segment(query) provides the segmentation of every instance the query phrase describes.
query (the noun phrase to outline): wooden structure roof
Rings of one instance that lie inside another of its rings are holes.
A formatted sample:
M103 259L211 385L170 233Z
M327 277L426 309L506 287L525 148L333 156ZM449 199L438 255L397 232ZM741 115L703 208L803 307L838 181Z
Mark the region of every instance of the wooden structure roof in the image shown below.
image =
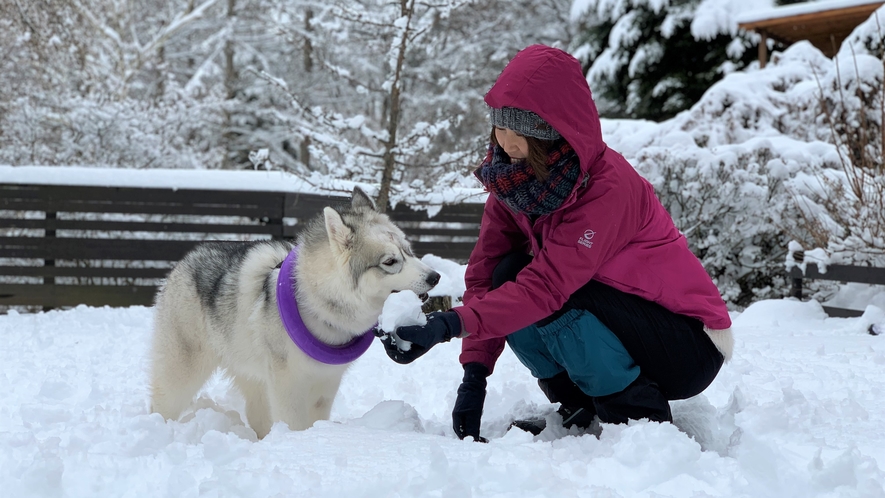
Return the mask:
M770 38L787 45L803 40L807 40L827 56L833 57L843 42L855 27L870 17L873 12L885 3L885 0L834 0L836 1L810 2L773 8L765 11L743 16L738 20L738 26L742 29L759 33L762 37L759 47L760 64L764 67L767 57L766 41ZM885 19L881 20L885 29Z

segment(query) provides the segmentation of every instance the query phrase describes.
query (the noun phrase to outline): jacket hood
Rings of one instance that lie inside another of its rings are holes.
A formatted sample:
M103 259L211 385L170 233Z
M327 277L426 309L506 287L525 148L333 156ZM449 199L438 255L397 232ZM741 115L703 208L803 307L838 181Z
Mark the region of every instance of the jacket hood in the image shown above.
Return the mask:
M581 161L582 170L586 173L607 147L602 139L601 126L598 113L579 61L564 51L543 45L532 45L517 53L505 68L485 97L486 104L494 108L513 107L534 112L557 130L568 142L576 152Z

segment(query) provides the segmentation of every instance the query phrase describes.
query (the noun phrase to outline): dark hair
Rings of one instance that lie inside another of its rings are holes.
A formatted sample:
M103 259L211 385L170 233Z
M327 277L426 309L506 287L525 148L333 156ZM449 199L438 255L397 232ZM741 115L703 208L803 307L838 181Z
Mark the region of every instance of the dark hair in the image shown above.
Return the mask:
M551 150L565 141L563 138L556 140L544 140L529 136L519 135L526 139L528 148L527 156L525 159L526 163L531 167L536 177L540 181L544 181L549 177L550 172L547 166L548 155ZM490 142L496 146L499 145L496 139L495 132L496 127L493 126L490 135Z

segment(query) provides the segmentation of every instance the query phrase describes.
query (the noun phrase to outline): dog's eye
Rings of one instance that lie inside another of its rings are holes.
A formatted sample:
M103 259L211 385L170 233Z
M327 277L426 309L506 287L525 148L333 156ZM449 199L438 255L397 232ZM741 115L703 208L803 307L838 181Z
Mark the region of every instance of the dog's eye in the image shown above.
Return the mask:
M396 264L397 262L398 261L394 258L388 258L382 262L382 265L387 266L392 266Z

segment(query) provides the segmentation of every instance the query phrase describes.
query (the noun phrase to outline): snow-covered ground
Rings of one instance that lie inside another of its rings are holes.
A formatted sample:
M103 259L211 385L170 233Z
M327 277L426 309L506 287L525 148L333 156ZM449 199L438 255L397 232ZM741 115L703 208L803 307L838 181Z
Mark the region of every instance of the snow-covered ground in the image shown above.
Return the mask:
M735 357L703 395L673 404L675 424L637 422L624 426L603 426L601 437L550 427L538 437L506 428L512 417L545 414L553 421L556 417L533 380L508 349L491 378L482 429L490 444L457 440L450 427L450 412L460 378L457 341L439 346L410 366L396 365L377 343L347 371L330 419L300 433L279 424L260 442L243 421L243 400L220 375L214 377L180 421L168 422L148 411L147 355L152 308L87 308L32 314L11 313L0 318L0 495L12 497L187 496L298 497L705 497L885 497L885 337L866 333L871 323L885 324L885 312L871 305L863 318L828 319L816 302L760 301L734 317L737 343Z

